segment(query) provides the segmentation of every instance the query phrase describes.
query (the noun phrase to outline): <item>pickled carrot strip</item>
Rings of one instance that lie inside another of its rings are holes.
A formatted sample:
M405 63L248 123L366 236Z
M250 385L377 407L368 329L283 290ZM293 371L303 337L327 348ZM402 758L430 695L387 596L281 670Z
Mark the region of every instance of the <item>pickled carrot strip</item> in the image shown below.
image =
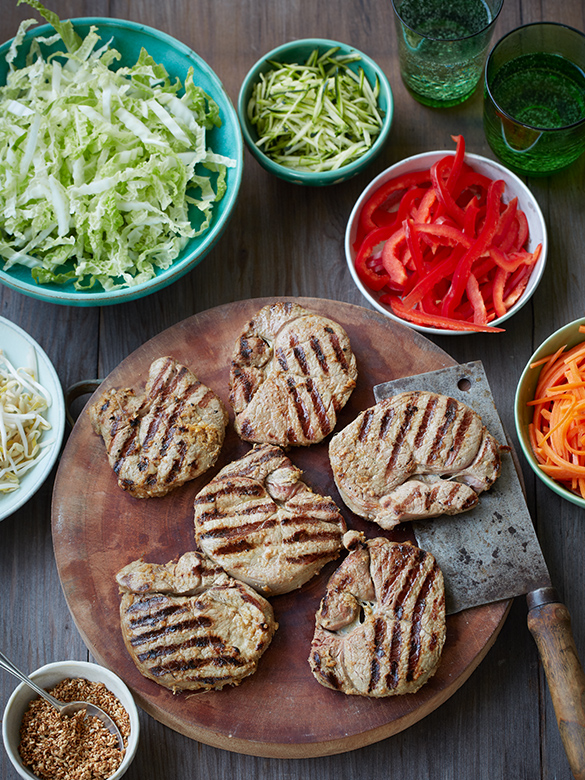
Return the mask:
M550 395L561 393L564 393L568 390L574 390L580 388L585 388L585 381L574 381L564 385L547 388L547 394Z
M557 350L557 352L552 355L549 355L531 363L530 366L531 368L535 368L545 364L552 364L557 357L566 349L566 345Z

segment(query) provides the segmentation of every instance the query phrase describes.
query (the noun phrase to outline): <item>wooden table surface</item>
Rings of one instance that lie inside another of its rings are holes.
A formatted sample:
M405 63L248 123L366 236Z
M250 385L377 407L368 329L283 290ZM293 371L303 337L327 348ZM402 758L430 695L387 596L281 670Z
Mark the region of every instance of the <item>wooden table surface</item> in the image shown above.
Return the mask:
M105 308L62 307L36 301L1 287L0 314L26 329L50 355L65 388L85 378L104 377L146 340L191 315L231 301L268 296L322 297L367 306L346 269L343 248L345 222L358 195L375 174L402 158L428 150L451 148L450 135L463 133L468 151L494 158L483 135L481 89L461 107L442 110L423 108L408 95L400 80L390 2L339 0L166 0L55 0L47 4L62 17L107 16L130 19L163 30L194 49L217 72L234 104L244 74L262 53L289 39L318 36L349 42L372 57L384 68L394 91L396 117L383 155L360 177L327 189L300 188L270 177L246 152L243 182L233 217L221 240L195 270L167 289L139 301ZM131 780L235 780L258 777L268 780L376 780L384 778L462 780L571 779L534 642L526 627L526 602L518 597L492 650L467 682L438 709L408 729L375 744L338 755L308 759L268 759L229 752L192 741L141 713L141 745L127 776ZM543 210L549 233L549 259L543 281L528 305L508 322L505 334L436 338L434 342L459 362L482 359L503 421L514 442L513 399L517 380L532 351L555 329L584 314L585 281L585 155L567 171L548 178L526 180ZM32 500L0 525L0 618L2 650L26 672L58 659L91 659L67 608L54 561L51 532L51 498L54 473ZM581 658L585 658L585 513L545 488L522 463L529 505L554 583L571 612L575 639ZM506 0L495 29L494 40L520 24L542 20L557 21L585 30L585 4L580 0ZM13 36L21 19L34 15L28 7L1 0L2 40ZM9 674L0 674L0 708L5 704L16 683ZM4 751L0 751L0 778L17 777Z

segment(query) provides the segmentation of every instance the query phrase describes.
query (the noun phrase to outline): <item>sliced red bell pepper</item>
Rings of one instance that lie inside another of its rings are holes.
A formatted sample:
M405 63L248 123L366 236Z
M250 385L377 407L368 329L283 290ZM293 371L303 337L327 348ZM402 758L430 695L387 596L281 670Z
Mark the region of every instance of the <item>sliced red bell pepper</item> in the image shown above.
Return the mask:
M504 294L504 302L508 310L517 301L524 291L528 283L531 270L529 266L522 266L509 277Z
M526 246L529 235L529 228L526 216L524 212L519 210L516 214L516 219L518 223L518 235L515 243L512 248L518 250Z
M504 299L504 303L507 312L517 302L524 292L528 284L528 276L525 276L517 282L514 288Z
M447 223L417 223L413 223L412 229L418 232L421 237L424 237L427 242L434 247L444 243L448 243L454 246L461 245L467 248L471 246L473 240L468 237L458 228Z
M506 308L504 304L504 289L506 281L510 274L509 272L502 268L498 268L495 275L493 285L493 304L495 313L498 318L504 316L506 312Z
M413 217L414 221L419 223L431 221L432 213L433 209L438 201L436 193L433 188L427 188L416 213Z
M491 181L488 192L486 218L479 234L460 261L454 274L450 289L444 299L441 311L443 316L451 317L455 308L458 306L464 292L473 262L484 253L492 240L498 225L500 199L504 191L505 183L501 180Z
M469 190L471 194L478 194L485 199L490 184L492 180L477 171L473 170L467 163L463 163L462 169L457 181L453 194L457 202L463 193Z
M477 198L473 196L464 208L464 215L462 229L465 234L469 236L475 236L476 232L476 225L477 219L480 209L479 203Z
M505 254L506 254L513 250L511 249L516 246L519 233L519 222L515 217L509 228L507 235L503 237L498 246L499 249Z
M490 256L488 255L477 260L472 266L472 271L478 280L479 283L485 283L485 281L492 278L496 267L494 262Z
M464 217L464 212L462 208L458 206L448 186L446 179L448 178L447 169L451 169L451 162L452 158L445 157L435 163L431 168L431 178L436 194L446 211L460 227L463 225Z
M493 244L498 247L500 247L505 238L510 234L510 231L516 217L518 200L515 196L507 205L500 215L499 224L493 240Z
M405 266L404 260L399 256L398 249L402 243L406 249L406 234L404 226L398 228L386 242L382 251L382 262L391 283L395 289L399 289L403 288L407 281L408 277Z
M363 206L359 218L359 225L364 235L379 226L373 221L372 216L377 209L381 208L393 193L410 189L412 187L419 186L426 182L430 184L430 174L428 170L410 172L391 179L380 186L370 197Z
M396 223L397 211L389 210L382 208L378 208L372 215L372 221L376 227L381 227L388 226Z
M507 253L502 252L498 247L493 246L489 248L489 254L493 261L501 268L512 274L515 270L522 265L533 265L537 261L542 249L542 245L540 243L532 254L524 250Z
M408 310L413 309L420 300L429 293L443 280L447 279L453 272L457 266L459 260L465 250L462 248L456 248L433 266L412 288L402 301L404 306Z
M416 232L413 227L413 220L406 219L403 224L405 233L406 242L412 258L415 272L418 277L424 276L425 272L425 265L417 233Z
M393 232L393 227L382 227L374 230L369 233L363 241L355 258L355 268L358 275L362 282L372 290L377 291L386 286L389 281L388 274L385 272L381 274L374 272L368 263L375 248L383 242L386 241Z
M457 182L463 167L465 151L465 141L462 135L451 136L452 140L456 143L456 151L454 156L452 165L447 182L447 187L450 192L452 192Z
M499 328L477 324L436 315L432 315L417 311L405 309L399 297L391 294L383 294L380 299L384 303L389 304L396 316L418 325L440 329L460 331L493 332L504 332Z
M485 301L482 295L477 278L473 273L470 273L467 281L466 290L467 296L473 308L473 323L481 325L487 325L487 315Z
M402 199L396 215L396 227L402 226L405 220L414 216L418 211L419 206L427 190L419 187L414 187L405 194Z
M419 303L420 311L429 314L433 314L440 315L440 308L437 304L433 297L432 293L428 293L423 297Z

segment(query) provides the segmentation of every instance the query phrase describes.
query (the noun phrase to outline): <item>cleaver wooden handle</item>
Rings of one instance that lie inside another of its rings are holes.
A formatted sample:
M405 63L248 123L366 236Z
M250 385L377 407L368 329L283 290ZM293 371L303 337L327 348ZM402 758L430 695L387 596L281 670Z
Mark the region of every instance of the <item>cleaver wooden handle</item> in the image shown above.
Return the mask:
M552 588L543 588L528 594L528 627L536 642L547 680L561 736L571 769L576 780L585 780L585 674L580 662L572 632L570 614L565 605L560 603L556 591Z

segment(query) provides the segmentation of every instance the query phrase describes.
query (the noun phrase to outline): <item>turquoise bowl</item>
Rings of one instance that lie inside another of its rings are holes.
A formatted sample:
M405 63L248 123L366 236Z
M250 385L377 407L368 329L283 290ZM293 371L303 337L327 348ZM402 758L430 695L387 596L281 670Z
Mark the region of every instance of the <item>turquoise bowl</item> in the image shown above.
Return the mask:
M580 507L585 508L585 500L581 497L547 475L540 468L530 443L528 430L532 417L532 408L526 404L533 399L542 366L531 368L532 364L566 346L569 349L585 340L585 334L579 332L579 327L585 325L585 318L581 318L567 324L548 337L534 353L528 361L517 386L515 397L514 412L516 432L524 455L529 465L540 480L549 488L559 496Z
M119 65L134 65L143 46L154 60L165 66L172 79L177 78L183 83L190 67L194 68L194 82L203 88L218 104L223 125L206 132L209 144L216 152L236 160L238 164L227 171L227 190L221 201L215 205L212 224L204 234L189 241L172 265L167 270L161 270L148 282L107 292L99 284L90 290L77 291L71 282L64 284L37 284L32 278L29 269L23 266L10 268L7 272L0 270L0 283L28 296L53 303L74 306L100 306L127 302L154 293L175 282L199 264L216 243L224 231L237 200L241 183L243 167L243 142L236 111L219 78L201 58L184 44L165 33L131 21L106 18L86 17L72 20L76 31L82 36L86 35L92 25L96 27L103 43L111 40L111 46L119 51L122 56ZM51 25L43 25L29 29L15 63L18 68L24 65L27 41L55 33ZM12 41L0 45L0 83L5 83L8 69L5 56ZM62 45L54 44L52 48L43 47L44 51L63 49ZM197 222L196 209L189 213L192 221Z
M238 114L245 142L251 153L264 169L282 179L291 183L314 186L323 186L343 182L360 173L371 164L384 148L390 132L394 112L393 94L388 80L384 72L370 57L349 45L331 40L319 38L311 38L288 42L270 51L254 64L247 74L240 88L238 99ZM384 116L382 129L372 147L363 155L351 163L336 170L323 172L297 171L274 162L257 147L258 136L248 117L247 107L255 85L259 80L259 75L272 70L271 62L286 63L304 63L315 48L322 53L333 47L339 47L339 54L358 54L361 59L349 66L355 71L362 68L370 84L374 84L377 77L380 87L378 105Z

